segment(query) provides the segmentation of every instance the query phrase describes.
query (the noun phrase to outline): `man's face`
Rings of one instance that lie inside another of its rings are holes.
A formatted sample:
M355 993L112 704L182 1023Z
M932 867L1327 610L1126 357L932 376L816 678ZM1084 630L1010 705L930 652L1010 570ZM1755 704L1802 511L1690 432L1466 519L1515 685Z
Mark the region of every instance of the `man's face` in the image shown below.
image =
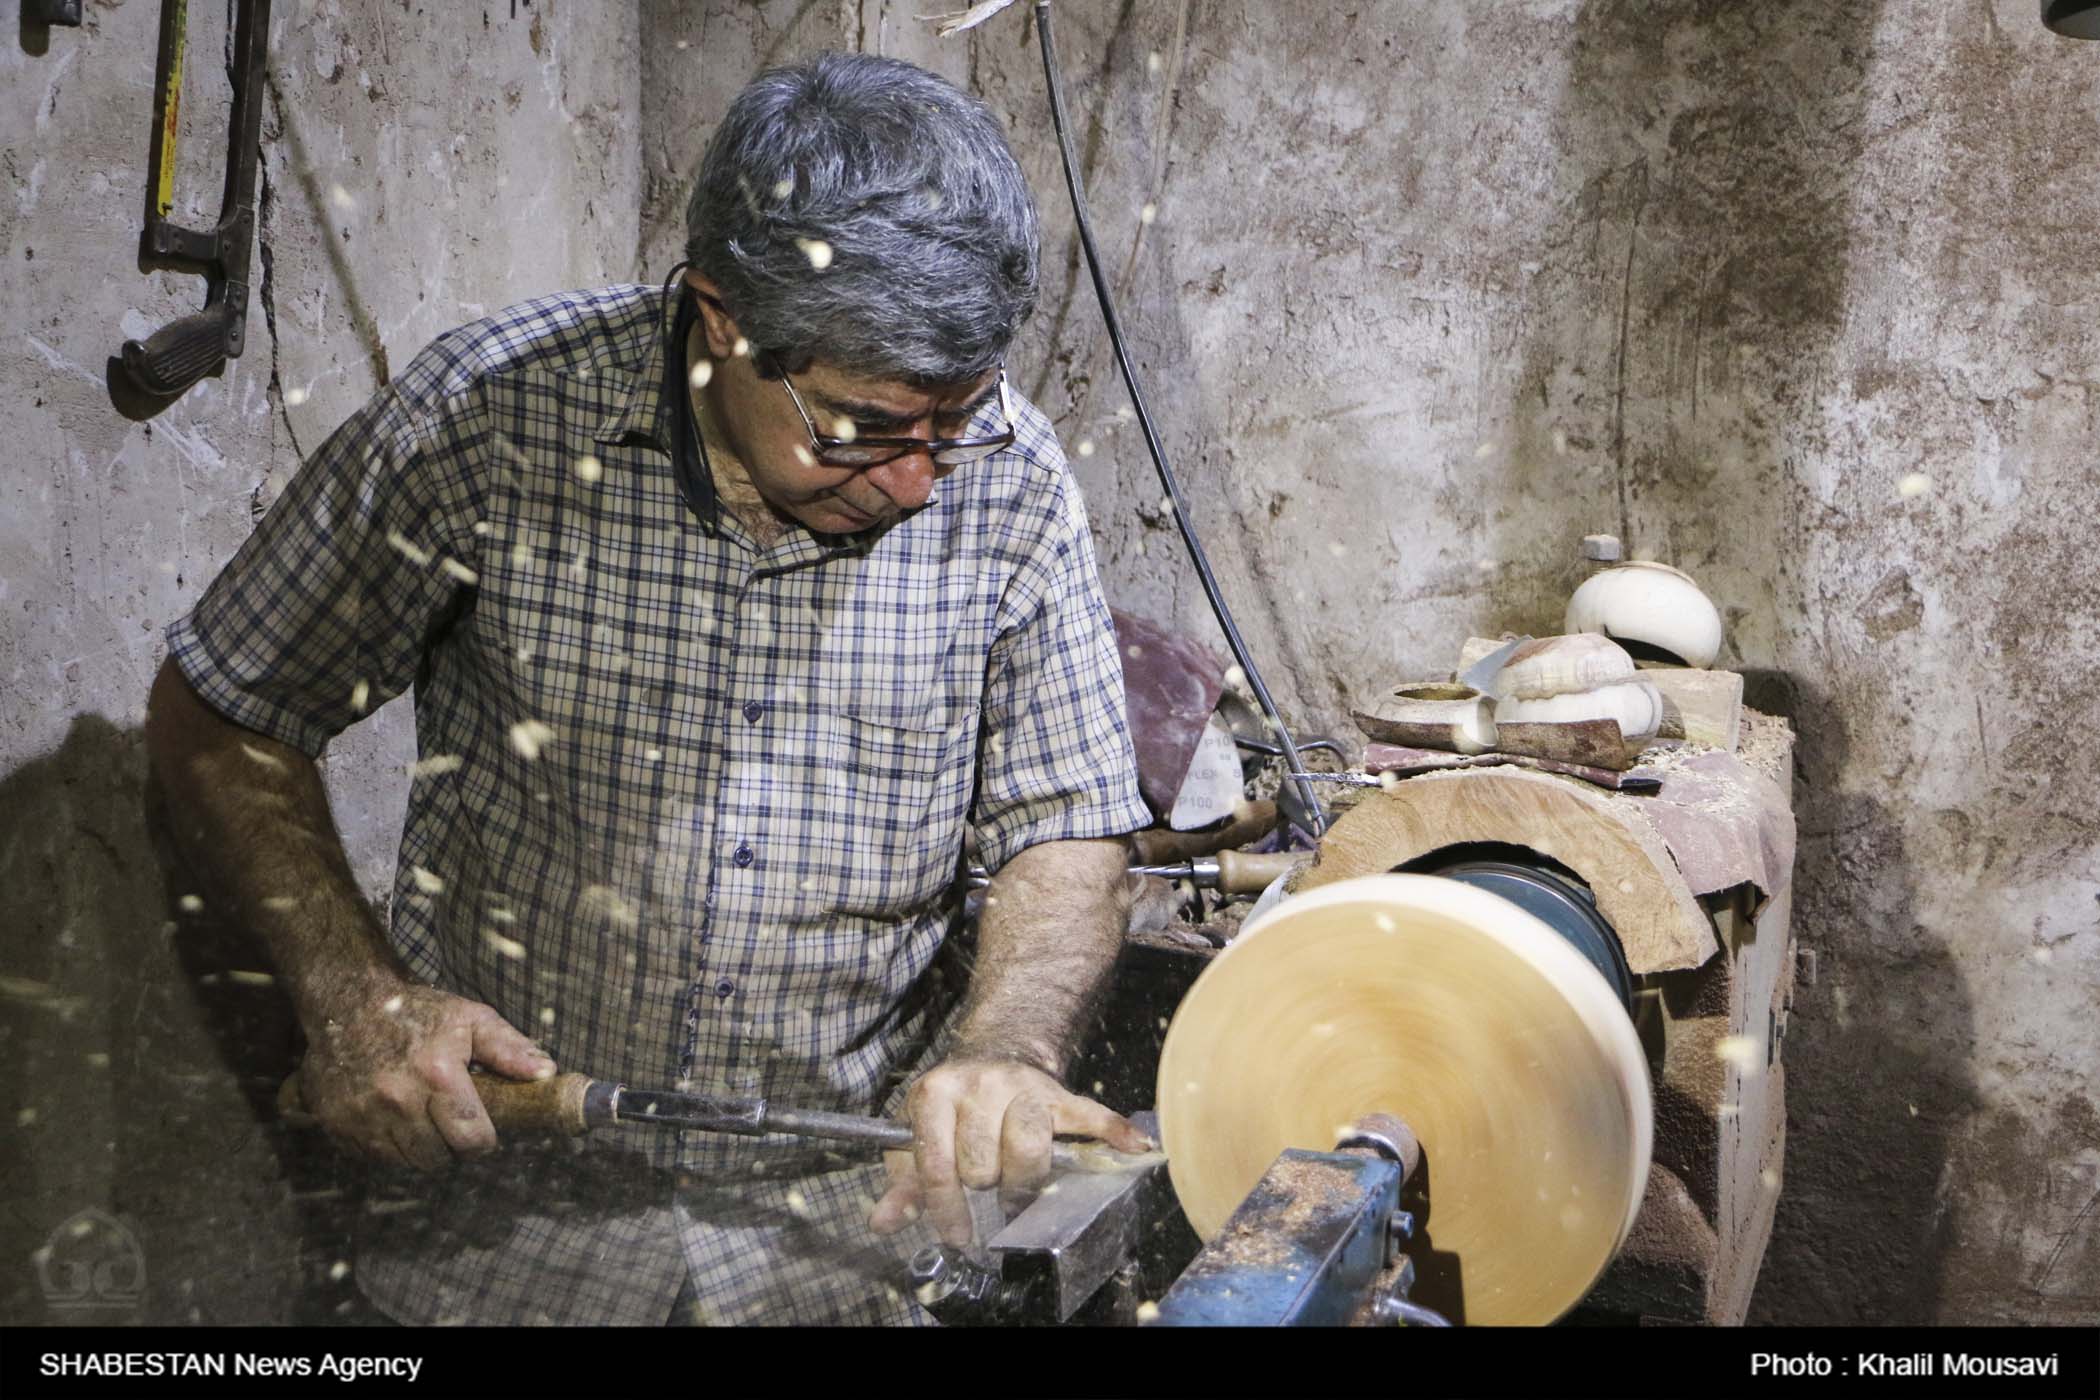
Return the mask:
M760 496L778 513L822 533L854 533L895 521L928 501L935 482L953 471L919 450L871 467L840 467L820 462L807 425L780 379L760 377L750 355L736 352L742 335L720 306L701 300L703 339L714 365L704 393L719 430L741 462ZM997 390L997 370L962 384L930 388L856 375L818 361L789 378L817 432L830 437L961 437L971 417ZM704 277L688 274L694 287L712 297L715 289Z

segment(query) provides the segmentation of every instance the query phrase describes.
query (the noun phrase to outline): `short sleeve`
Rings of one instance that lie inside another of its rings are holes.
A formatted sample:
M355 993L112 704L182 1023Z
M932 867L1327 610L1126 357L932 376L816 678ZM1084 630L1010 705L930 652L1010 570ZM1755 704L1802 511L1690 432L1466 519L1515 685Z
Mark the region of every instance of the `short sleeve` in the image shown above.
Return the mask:
M1057 497L1040 545L1010 583L1004 625L991 653L984 697L977 792L971 819L980 858L994 872L1030 845L1052 840L1101 838L1125 834L1146 827L1152 818L1139 793L1118 650L1108 608L1100 586L1083 504L1068 473L1057 471Z
M461 454L445 445L467 436L447 428L443 413L417 412L390 386L346 421L306 463L189 615L168 630L171 657L203 701L233 722L318 756L329 739L413 684L428 645L469 596L476 577L472 503Z

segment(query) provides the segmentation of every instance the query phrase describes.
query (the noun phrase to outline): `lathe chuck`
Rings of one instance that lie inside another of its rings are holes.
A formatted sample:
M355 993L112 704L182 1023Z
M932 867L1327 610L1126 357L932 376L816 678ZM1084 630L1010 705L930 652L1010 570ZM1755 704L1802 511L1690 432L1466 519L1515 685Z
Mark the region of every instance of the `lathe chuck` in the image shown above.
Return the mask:
M1250 923L1195 983L1172 1020L1163 1048L1156 1100L1173 1187L1192 1226L1208 1241L1285 1148L1327 1150L1346 1127L1375 1112L1398 1114L1423 1143L1427 1200L1420 1246L1454 1276L1469 1324L1543 1324L1560 1316L1590 1289L1630 1230L1648 1173L1654 1116L1646 1060L1621 1001L1599 972L1547 923L1498 895L1454 880L1422 875L1374 875L1335 883L1288 900Z

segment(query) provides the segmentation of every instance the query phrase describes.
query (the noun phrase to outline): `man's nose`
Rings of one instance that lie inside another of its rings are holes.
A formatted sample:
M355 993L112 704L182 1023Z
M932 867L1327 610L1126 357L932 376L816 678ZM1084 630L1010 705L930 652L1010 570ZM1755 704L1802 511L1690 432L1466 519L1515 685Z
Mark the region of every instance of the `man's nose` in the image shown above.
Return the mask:
M879 490L904 510L914 510L925 505L931 495L934 481L941 473L930 453L922 449L913 451L868 470L867 479Z

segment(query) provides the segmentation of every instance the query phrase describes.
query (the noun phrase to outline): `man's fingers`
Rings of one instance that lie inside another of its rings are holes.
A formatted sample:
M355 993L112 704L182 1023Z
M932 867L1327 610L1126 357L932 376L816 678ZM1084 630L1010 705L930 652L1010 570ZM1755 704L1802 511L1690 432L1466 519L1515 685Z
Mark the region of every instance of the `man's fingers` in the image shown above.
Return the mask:
M912 1107L915 1164L921 1202L932 1224L947 1243L966 1246L972 1239L971 1216L958 1178L955 1156L955 1106L952 1100L929 1093L916 1095Z
M1054 1134L1054 1115L1048 1104L1033 1096L1024 1096L1011 1102L1006 1111L1001 1141L1000 1185L1005 1190L1027 1190L1039 1187L1049 1178Z
M495 1072L514 1079L529 1080L551 1077L556 1071L555 1062L492 1009L483 1007L484 1014L472 1024L472 1059Z
M999 1183L1002 1151L1002 1120L1007 1104L981 1093L963 1097L956 1109L955 1152L957 1176L963 1186L979 1190L988 1189Z
M897 1233L919 1217L918 1193L915 1187L892 1186L876 1204L869 1217L869 1228L879 1236Z
M1055 1104L1054 1125L1056 1133L1096 1138L1119 1150L1134 1153L1150 1151L1156 1146L1143 1132L1125 1118L1101 1104L1077 1095L1065 1094Z
M361 1132L347 1132L337 1136L337 1141L347 1144L368 1159L390 1167L413 1168L413 1164L394 1142L388 1130L383 1128L374 1135L367 1135Z
M388 1138L410 1166L419 1171L430 1173L442 1171L451 1159L442 1142L431 1128L403 1122L390 1127L387 1132Z
M876 1204L869 1217L870 1228L877 1234L892 1234L920 1218L921 1208L915 1161L912 1153L899 1151L884 1153L884 1162L891 1179L890 1188Z
M453 1156L478 1156L494 1151L498 1145L497 1135L464 1064L447 1066L437 1079L427 1103L428 1119Z

